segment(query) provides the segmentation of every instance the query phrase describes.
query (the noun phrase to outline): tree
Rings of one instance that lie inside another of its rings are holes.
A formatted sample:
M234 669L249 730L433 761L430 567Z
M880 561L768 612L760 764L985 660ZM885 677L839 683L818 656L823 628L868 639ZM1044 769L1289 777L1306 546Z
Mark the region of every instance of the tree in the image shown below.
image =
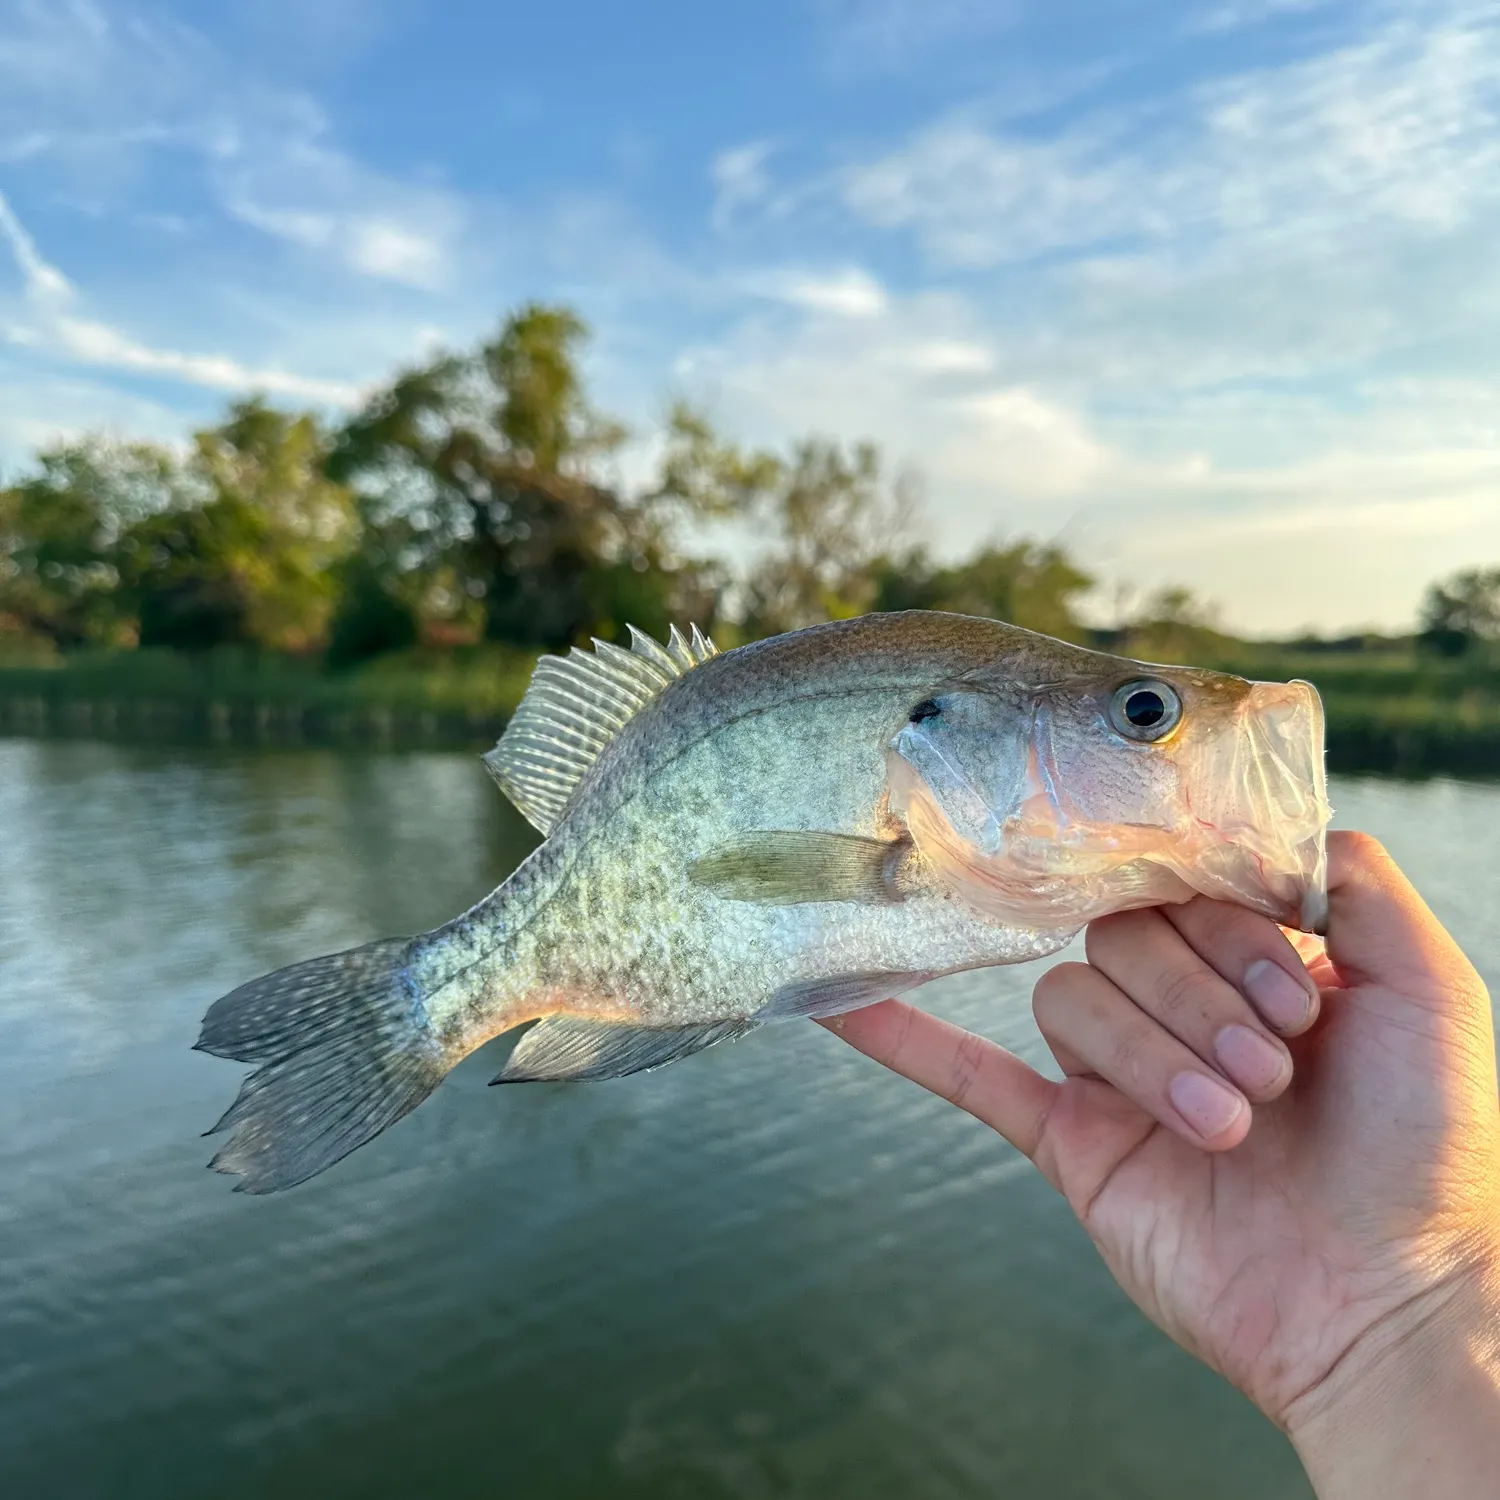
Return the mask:
M1083 631L1075 613L1076 601L1093 586L1093 580L1057 546L1021 541L1005 546L989 545L966 562L941 567L933 564L924 550L916 549L900 557L883 559L876 570L876 609L939 609L997 619L1065 639L1080 639Z
M422 615L454 618L476 609L486 638L555 649L592 634L619 634L628 619L646 628L663 629L678 612L702 612L714 602L710 573L674 551L659 490L629 498L606 479L605 468L624 440L624 428L594 411L584 390L577 360L588 329L572 310L532 304L508 318L495 338L467 354L445 354L401 374L347 423L331 457L330 473L351 483L361 495L371 547L381 554L386 591L407 596ZM446 576L448 583L424 593L413 581Z
M355 548L357 523L351 494L324 475L329 441L316 416L283 412L256 397L233 405L224 423L198 433L187 469L193 492L141 520L123 536L118 551L124 592L138 611L141 644L193 649L233 643L291 652L309 652L324 645L338 590L338 566Z
M1200 598L1190 589L1179 586L1166 586L1147 596L1135 609L1126 626L1127 650L1138 658L1174 662L1189 661L1211 653L1224 639L1219 627L1219 611L1216 605Z
M696 517L731 519L757 538L745 548L751 555L738 580L739 610L746 634L761 635L854 615L875 607L878 563L907 531L918 504L911 476L886 477L877 446L865 441L846 448L834 439L812 436L799 441L785 458L764 450L747 450L717 435L705 415L685 405L673 411L657 496L680 498Z
M1500 639L1500 569L1462 571L1429 586L1421 608L1419 639L1425 647L1447 656L1460 656L1482 644Z
M128 637L132 616L119 595L119 548L123 537L147 518L182 503L186 485L179 461L169 450L154 445L96 436L46 449L38 455L35 470L0 491L0 611L12 617L23 630L43 635L62 648L109 643Z

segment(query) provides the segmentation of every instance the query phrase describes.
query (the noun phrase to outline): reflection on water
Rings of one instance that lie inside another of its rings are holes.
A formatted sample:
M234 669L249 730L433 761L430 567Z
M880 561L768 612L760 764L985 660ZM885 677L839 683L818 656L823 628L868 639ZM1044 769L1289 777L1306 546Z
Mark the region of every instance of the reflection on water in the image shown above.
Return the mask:
M9 1496L333 1496L950 1497L1002 1494L1268 1500L1307 1493L1283 1442L1234 1395L1148 1328L1101 1271L1080 1231L1026 1165L974 1122L878 1070L811 1025L771 1028L644 1079L487 1092L495 1060L472 1057L421 1111L323 1178L282 1198L246 1199L204 1168L203 1130L233 1095L238 1069L189 1051L204 1005L237 982L298 957L437 924L488 890L529 847L530 835L470 756L165 751L74 743L0 742L0 1491ZM1343 782L1334 789L1341 820L1384 836L1495 983L1500 951L1489 908L1500 869L1500 788ZM1027 1004L1034 968L950 980L926 992L933 1007L1038 1057Z

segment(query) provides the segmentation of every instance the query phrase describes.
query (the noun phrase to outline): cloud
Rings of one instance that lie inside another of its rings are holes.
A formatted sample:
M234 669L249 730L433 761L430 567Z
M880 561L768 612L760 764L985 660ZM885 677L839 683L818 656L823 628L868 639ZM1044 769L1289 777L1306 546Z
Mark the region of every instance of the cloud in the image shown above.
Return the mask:
M8 364L0 348L0 475L26 461L36 449L104 430L168 444L181 443L186 427L184 411L122 390L108 382L86 377L46 375L32 369L17 369ZM209 416L207 408L193 415Z
M728 228L738 210L762 203L770 196L771 184L765 167L771 151L770 142L757 141L726 150L718 154L711 163L710 174L716 193L711 215L712 227L722 232Z
M1331 0L1227 0L1189 18L1188 31L1214 32L1258 25L1286 16L1318 10L1329 4Z
M69 317L58 318L55 328L57 351L82 363L141 373L164 376L213 389L234 392L257 390L298 399L340 405L351 405L359 399L360 389L352 384L297 375L287 371L251 367L227 355L188 353L143 345L106 324Z
M787 303L775 315L748 314L719 342L694 347L679 363L678 378L730 430L767 444L810 429L849 439L876 436L892 465L916 467L931 498L919 538L949 556L992 538L1028 535L1061 539L1108 585L1121 581L1141 590L1182 582L1222 602L1230 625L1252 631L1338 630L1361 622L1394 629L1409 625L1427 579L1500 552L1500 380L1366 380L1356 400L1319 401L1300 388L1256 387L1188 392L1185 409L1145 391L1138 406L1103 410L1089 388L1074 393L1023 372L1040 366L971 301L952 294L888 294L882 311L866 318L839 318Z
M455 246L466 225L459 197L432 185L407 183L358 163L334 144L324 110L305 92L259 79L254 70L196 31L151 11L111 17L88 0L0 0L0 160L49 159L62 182L74 176L88 184L90 196L109 206L142 175L141 155L154 149L197 164L200 186L233 221L320 255L337 268L429 292L442 288L454 272ZM371 35L374 22L349 0L339 0L324 23L333 35Z
M5 330L9 343L41 349L82 364L165 377L219 390L236 391L255 389L299 399L336 404L352 404L359 396L358 388L348 383L302 376L282 370L251 367L227 355L190 353L144 345L105 323L75 316L66 309L76 300L76 292L64 275L44 259L5 197L0 194L0 236L8 244L20 273L33 321Z
M909 69L915 57L924 57L959 40L971 41L1013 24L1019 7L1008 0L820 0L819 7L828 31L829 60L837 71L858 70L880 72Z
M856 266L848 266L840 269L821 273L790 270L768 271L743 277L740 283L751 295L760 296L814 312L849 318L867 318L879 316L887 307L886 291L879 282L865 270Z
M1372 223L1440 233L1492 210L1500 198L1500 31L1454 7L1445 24L1397 19L1368 40L1300 62L1199 85L1175 99L1071 121L1050 136L1005 136L961 116L930 126L897 151L845 170L839 188L844 206L872 227L909 229L937 267L984 268L1055 254L1078 257L1116 249L1198 255L1231 236L1242 250L1316 238L1341 243L1369 234Z
M948 295L920 294L902 298L885 297L856 316L829 316L825 308L791 302L781 315L745 317L722 343L695 346L679 362L677 375L693 392L707 392L730 426L766 443L812 427L850 440L874 435L897 465L917 464L944 501L940 540L951 546L967 544L994 531L1015 529L1018 506L1027 526L1049 526L1056 497L1082 494L1083 486L1113 460L1079 414L1021 382L996 379L997 352L977 338L973 307Z
M261 143L255 150L236 143L215 170L224 208L235 219L263 233L329 257L356 273L431 292L442 290L452 277L455 247L465 228L465 213L454 195L434 188L396 183L361 167L346 156L314 140L299 137Z
M0 193L0 236L9 246L21 275L28 300L40 303L55 303L64 301L72 297L72 288L61 272L43 260L30 236L18 220L4 195Z

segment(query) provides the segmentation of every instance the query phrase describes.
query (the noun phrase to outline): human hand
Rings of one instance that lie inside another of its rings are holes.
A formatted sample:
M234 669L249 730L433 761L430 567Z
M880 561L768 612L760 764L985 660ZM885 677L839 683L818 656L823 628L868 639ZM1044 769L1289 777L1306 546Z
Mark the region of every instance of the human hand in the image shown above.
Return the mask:
M1500 1489L1500 1130L1492 1013L1480 978L1377 842L1363 834L1331 834L1328 947L1298 938L1308 963L1269 919L1203 897L1181 906L1117 914L1090 925L1084 963L1057 964L1035 986L1035 1017L1065 1076L1053 1083L998 1046L895 1000L825 1022L849 1043L985 1121L1028 1155L1068 1201L1122 1287L1171 1337L1230 1380L1292 1436L1322 1494L1404 1494L1401 1463L1415 1458L1429 1498ZM1480 1423L1485 1478L1475 1451L1455 1458L1449 1433L1409 1430L1435 1402L1432 1421ZM1464 1464L1443 1488L1443 1460Z

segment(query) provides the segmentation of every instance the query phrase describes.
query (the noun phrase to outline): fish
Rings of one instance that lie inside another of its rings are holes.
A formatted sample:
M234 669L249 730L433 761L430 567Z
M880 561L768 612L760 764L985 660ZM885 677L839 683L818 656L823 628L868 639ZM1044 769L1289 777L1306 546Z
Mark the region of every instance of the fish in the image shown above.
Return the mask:
M1327 914L1322 706L1310 683L1256 683L1228 673L1131 661L984 618L913 610L826 623L720 652L697 626L659 641L631 628L629 647L600 641L539 660L523 700L484 765L544 840L494 892L442 927L296 963L231 991L206 1011L197 1049L254 1066L211 1134L227 1135L210 1165L253 1195L283 1190L322 1172L417 1107L460 1060L499 1035L527 1026L494 1082L601 1080L648 1071L782 1020L836 1016L959 971L1037 960L1062 948L1092 919L1114 911L1210 896L1234 901L1291 927L1319 931Z

